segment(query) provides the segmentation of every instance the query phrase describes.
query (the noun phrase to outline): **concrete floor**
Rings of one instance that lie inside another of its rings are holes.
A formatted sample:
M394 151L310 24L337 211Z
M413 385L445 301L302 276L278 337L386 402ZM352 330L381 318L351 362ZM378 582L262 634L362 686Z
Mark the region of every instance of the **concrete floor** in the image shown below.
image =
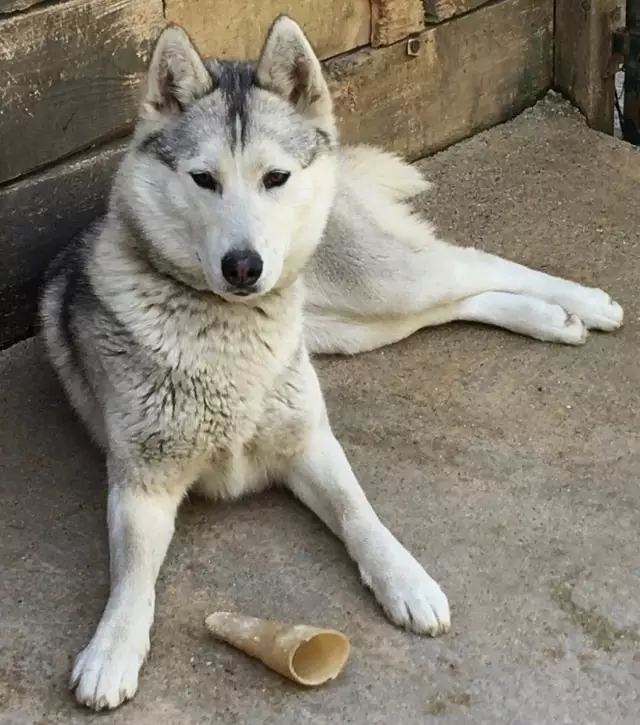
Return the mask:
M0 531L0 724L17 725L100 722L157 725L169 723L358 725L432 723L448 725L610 725L640 723L640 352L638 285L640 274L640 153L622 142L588 131L577 114L553 97L520 117L422 162L439 188L424 201L424 208L452 237L577 280L604 287L626 306L626 326L615 335L594 334L582 349L548 345L480 326L454 325L423 332L396 347L355 358L318 361L334 426L379 514L437 578L453 602L453 633L435 641L404 633L387 622L361 584L341 545L302 507L278 492L224 506L187 505L181 512L177 534L161 576L152 649L136 699L114 714L93 716L77 708L65 687L70 661L92 632L108 592L103 465L68 409L37 345L21 343L0 357ZM353 654L342 676L325 688L303 692L236 651L209 639L202 624L206 613L219 608L338 627L352 638Z

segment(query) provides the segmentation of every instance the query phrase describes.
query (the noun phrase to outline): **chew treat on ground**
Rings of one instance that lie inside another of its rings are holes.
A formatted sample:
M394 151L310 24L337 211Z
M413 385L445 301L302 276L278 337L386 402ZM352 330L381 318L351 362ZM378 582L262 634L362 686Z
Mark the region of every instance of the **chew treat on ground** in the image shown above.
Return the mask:
M350 653L350 644L346 636L338 631L301 624L292 624L225 612L217 612L208 616L205 621L206 627L216 637L260 660L271 669L300 684L308 686L316 686L336 677L342 669Z

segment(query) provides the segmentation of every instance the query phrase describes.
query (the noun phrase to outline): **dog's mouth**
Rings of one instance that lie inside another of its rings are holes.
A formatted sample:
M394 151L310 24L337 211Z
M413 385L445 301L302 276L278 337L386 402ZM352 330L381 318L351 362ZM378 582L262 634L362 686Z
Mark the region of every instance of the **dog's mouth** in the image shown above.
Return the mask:
M257 294L259 290L255 284L251 286L235 287L228 287L225 291L226 294L236 297L246 297Z

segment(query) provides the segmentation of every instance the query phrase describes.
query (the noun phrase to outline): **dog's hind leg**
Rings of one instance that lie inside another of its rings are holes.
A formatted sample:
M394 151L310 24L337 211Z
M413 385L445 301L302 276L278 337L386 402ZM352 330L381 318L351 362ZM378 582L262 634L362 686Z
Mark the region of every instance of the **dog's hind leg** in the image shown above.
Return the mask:
M587 330L583 322L577 315L568 312L562 307L528 295L499 292L485 292L460 301L453 305L456 320L473 321L504 328L513 332L529 336L539 340L574 345L583 344L587 338Z
M458 247L428 236L424 248L413 248L401 256L402 269L390 269L385 281L379 285L379 301L388 307L388 313L399 312L418 314L429 313L433 308L445 306L489 292L511 293L537 299L563 308L567 313L577 315L588 329L611 331L621 326L623 317L623 310L606 292L542 272L471 247ZM514 316L518 308L510 305L510 318ZM528 305L522 304L519 308L526 313ZM431 230L424 225L426 234ZM463 305L463 312L469 312Z
M70 682L79 702L95 710L110 709L133 697L137 689L139 671L149 649L149 635L154 615L155 583L174 531L175 515L186 486L176 485L176 480L147 475L134 477L124 473L123 467L110 460L108 511L111 580L110 595L101 620L90 643L76 658Z
M305 322L308 345L315 353L354 354L375 349L402 340L422 328L457 321L477 322L499 327L543 341L576 345L583 344L587 338L587 331L583 322L574 314L569 313L559 305L549 303L537 298L519 294L496 292L484 292L468 298L400 318L388 319L329 319L310 311Z
M571 315L577 316L584 328L611 331L622 325L623 310L606 292L538 271L471 247L459 247L438 239L429 223L403 212L400 204L386 206L389 220L371 219L362 219L363 230L349 242L334 243L333 235L339 240L347 233L336 222L336 230L319 250L308 274L308 293L305 314L305 331L310 351L357 353L397 342L421 328L457 320L474 320L504 327L542 340L578 344L584 341L584 331ZM388 228L392 222L397 232ZM486 297L487 293L503 295Z
M523 265L471 248L450 247L452 267L456 282L451 291L473 290L472 294L459 296L465 300L483 292L506 292L540 300L561 307L568 313L577 316L584 324L586 328L604 331L613 331L621 326L623 319L623 311L620 305L601 289L589 287L527 267ZM516 314L518 308L527 316L530 306L523 301L519 306L507 305L510 310L509 318ZM495 301L499 308L505 299L492 299L491 309L496 309ZM471 314L477 313L477 306L470 305ZM557 341L566 342L562 336ZM500 322L491 322L503 326Z

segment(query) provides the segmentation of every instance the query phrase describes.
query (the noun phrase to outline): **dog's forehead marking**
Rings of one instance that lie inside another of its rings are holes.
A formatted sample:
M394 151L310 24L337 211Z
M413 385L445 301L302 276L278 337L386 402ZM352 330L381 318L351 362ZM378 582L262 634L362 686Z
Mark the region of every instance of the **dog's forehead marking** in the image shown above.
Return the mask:
M241 61L226 61L214 60L206 62L206 66L212 78L214 90L212 96L221 95L225 108L225 126L232 146L243 145L247 142L247 131L249 123L249 101L252 90L257 86L256 63Z
M216 61L206 63L213 80L214 90L186 111L177 123L145 139L139 146L140 150L153 154L171 168L177 169L181 161L198 158L221 152L225 147L233 153L243 153L247 150L255 158L266 140L272 148L276 144L283 153L294 159L303 167L308 166L320 151L329 146L328 138L299 114L291 104L257 85L256 64L242 61ZM215 159L209 159L212 165Z
M317 152L318 140L316 130L296 113L291 104L261 88L258 82L255 63L235 61L209 61L207 67L212 76L214 87L221 94L225 108L227 139L236 151L245 148L253 143L260 143L261 139L267 138L279 144L285 152L297 159L304 166L308 165ZM217 95L215 90L212 94L212 100Z

